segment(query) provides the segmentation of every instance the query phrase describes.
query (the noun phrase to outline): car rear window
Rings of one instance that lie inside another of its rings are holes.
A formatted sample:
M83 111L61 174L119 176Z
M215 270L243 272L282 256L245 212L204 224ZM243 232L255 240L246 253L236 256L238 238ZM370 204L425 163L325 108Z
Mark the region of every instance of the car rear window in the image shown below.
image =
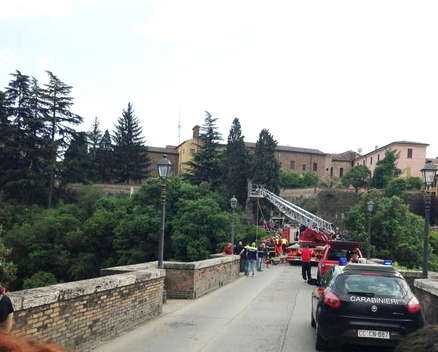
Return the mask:
M338 292L342 294L359 295L374 297L382 297L402 299L407 296L410 291L409 287L404 279L393 276L384 276L377 273L372 273L368 274L364 273L365 274L354 274L342 275L337 278L335 285Z

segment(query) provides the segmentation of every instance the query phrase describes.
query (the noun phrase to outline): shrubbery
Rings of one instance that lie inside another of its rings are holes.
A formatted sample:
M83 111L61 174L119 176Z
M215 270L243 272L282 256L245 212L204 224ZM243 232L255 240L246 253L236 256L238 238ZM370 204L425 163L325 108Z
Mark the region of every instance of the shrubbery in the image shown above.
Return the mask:
M304 172L300 174L295 172L288 171L281 168L280 173L280 187L286 189L300 188L315 187L319 184L319 178L317 174L312 172Z
M100 268L156 260L159 236L161 229L161 215L160 180L150 178L132 198L125 197L103 196L92 187L86 187L80 192L76 203L61 205L54 209L28 208L3 204L0 210L0 218L4 225L1 236L6 247L0 247L0 259L16 264L17 280L14 280L15 266L10 268L8 277L4 275L4 281L8 281L16 288L29 288L43 285L88 278L98 276ZM165 235L165 258L186 261L205 259L212 253L220 252L226 242L230 240L230 228L231 218L227 208L228 203L221 194L211 191L207 184L194 185L177 178L168 179L167 195L167 221ZM236 239L255 238L255 228L242 224L240 212L236 212Z

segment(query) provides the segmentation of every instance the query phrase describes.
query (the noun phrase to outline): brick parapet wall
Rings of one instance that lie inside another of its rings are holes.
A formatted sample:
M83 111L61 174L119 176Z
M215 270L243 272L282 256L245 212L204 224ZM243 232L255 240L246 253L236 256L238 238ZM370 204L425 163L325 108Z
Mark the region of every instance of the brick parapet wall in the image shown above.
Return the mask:
M429 324L438 324L438 278L434 278L430 279L419 279L415 280L414 285L414 292L417 297L422 305L425 316L426 322Z
M33 289L14 292L9 294L15 309L15 320L14 333L20 336L26 336L41 340L48 340L53 341L72 351L86 351L90 350L101 342L127 331L140 324L161 314L162 310L162 298L164 282L164 271L155 269L127 273Z
M222 256L222 257L192 262L175 262L167 261L163 263L166 274L165 281L166 298L190 299L194 299L202 296L234 280L239 277L240 260L240 256ZM100 274L105 275L114 274L146 269L147 268L156 267L157 262L146 263L124 266L102 269Z

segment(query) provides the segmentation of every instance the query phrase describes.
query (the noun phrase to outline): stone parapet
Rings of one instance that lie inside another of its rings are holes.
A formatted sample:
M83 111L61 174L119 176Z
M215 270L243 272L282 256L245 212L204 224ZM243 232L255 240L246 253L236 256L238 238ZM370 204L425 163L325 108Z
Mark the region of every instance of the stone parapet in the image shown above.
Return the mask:
M417 297L422 305L426 320L428 324L438 324L438 279L417 279L414 283L414 292Z
M164 270L150 269L80 281L8 293L15 308L15 320L14 333L20 336L26 336L41 340L48 340L53 341L72 351L86 351L90 350L101 342L125 332L142 323L159 315L162 311L162 298L165 274Z
M215 258L192 262L179 262L167 261L163 263L164 269L166 273L165 282L165 289L167 298L195 299L228 283L239 277L240 263L240 256L223 256ZM130 271L143 270L157 266L157 262L146 263L124 266L102 269L100 274L106 275L130 272Z

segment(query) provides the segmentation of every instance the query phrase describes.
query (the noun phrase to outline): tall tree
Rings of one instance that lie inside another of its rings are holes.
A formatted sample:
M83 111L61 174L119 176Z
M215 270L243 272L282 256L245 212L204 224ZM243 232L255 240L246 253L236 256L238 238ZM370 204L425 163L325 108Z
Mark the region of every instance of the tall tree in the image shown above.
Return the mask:
M6 127L8 131L5 146L6 159L10 162L4 164L3 176L0 184L8 198L14 198L26 202L40 201L46 191L45 177L47 154L44 131L44 123L40 101L40 90L36 79L30 80L28 76L16 71L6 90L5 101L7 107L4 112L11 117L2 120L5 122L10 121Z
M89 131L88 136L88 138L90 146L90 151L91 157L93 161L94 162L96 158L96 154L98 147L99 149L99 144L102 138L102 132L100 129L100 124L98 118L99 117L95 117L91 131Z
M98 117L95 117L92 128L88 133L89 148L90 160L92 164L88 173L90 180L97 180L98 176L98 171L97 154L99 147L99 145L102 139L102 132L99 127L100 123L99 122Z
M221 137L216 124L217 118L213 118L212 114L207 111L203 126L201 127L200 140L200 145L197 153L193 156L193 160L189 163L190 169L188 177L196 184L203 182L207 182L214 187L220 183L221 174L220 165L220 152L218 148Z
M92 166L91 157L88 152L88 148L87 133L83 132L79 132L74 134L70 144L64 155L63 166L63 182L78 183L86 183L89 179L89 171Z
M239 119L235 118L232 123L228 138L226 149L225 149L223 166L224 174L224 180L225 190L228 197L235 195L238 200L240 205L244 207L246 200L248 191L247 188L248 176L249 178L248 170L250 165L248 152L244 140Z
M253 168L253 182L256 184L262 184L274 193L279 193L279 182L280 166L275 156L275 152L277 145L277 143L273 137L267 129L263 129L259 134L259 138L256 144Z
M135 116L132 103L128 103L126 110L123 110L122 115L117 122L114 133L114 137L115 175L118 181L130 183L132 181L138 181L145 178L147 175L147 162L146 147L145 147L142 135L142 128L139 119Z
M97 175L97 179L102 182L109 182L113 180L113 164L114 166L113 158L114 156L113 147L109 131L105 130L102 138L99 143L99 146L96 153Z
M49 182L48 203L49 208L52 206L53 194L57 169L57 157L61 155L75 131L71 126L82 123L82 117L72 112L73 98L71 95L72 87L63 82L55 75L51 72L47 71L49 78L49 82L45 84L45 88L42 92L42 95L46 113L46 117L48 121L48 129L50 141L50 165L49 172L50 178Z
M389 150L385 152L385 157L377 163L376 167L374 171L371 183L371 187L382 189L386 187L392 179L400 175L401 171L397 168L396 164L398 157L395 151Z

